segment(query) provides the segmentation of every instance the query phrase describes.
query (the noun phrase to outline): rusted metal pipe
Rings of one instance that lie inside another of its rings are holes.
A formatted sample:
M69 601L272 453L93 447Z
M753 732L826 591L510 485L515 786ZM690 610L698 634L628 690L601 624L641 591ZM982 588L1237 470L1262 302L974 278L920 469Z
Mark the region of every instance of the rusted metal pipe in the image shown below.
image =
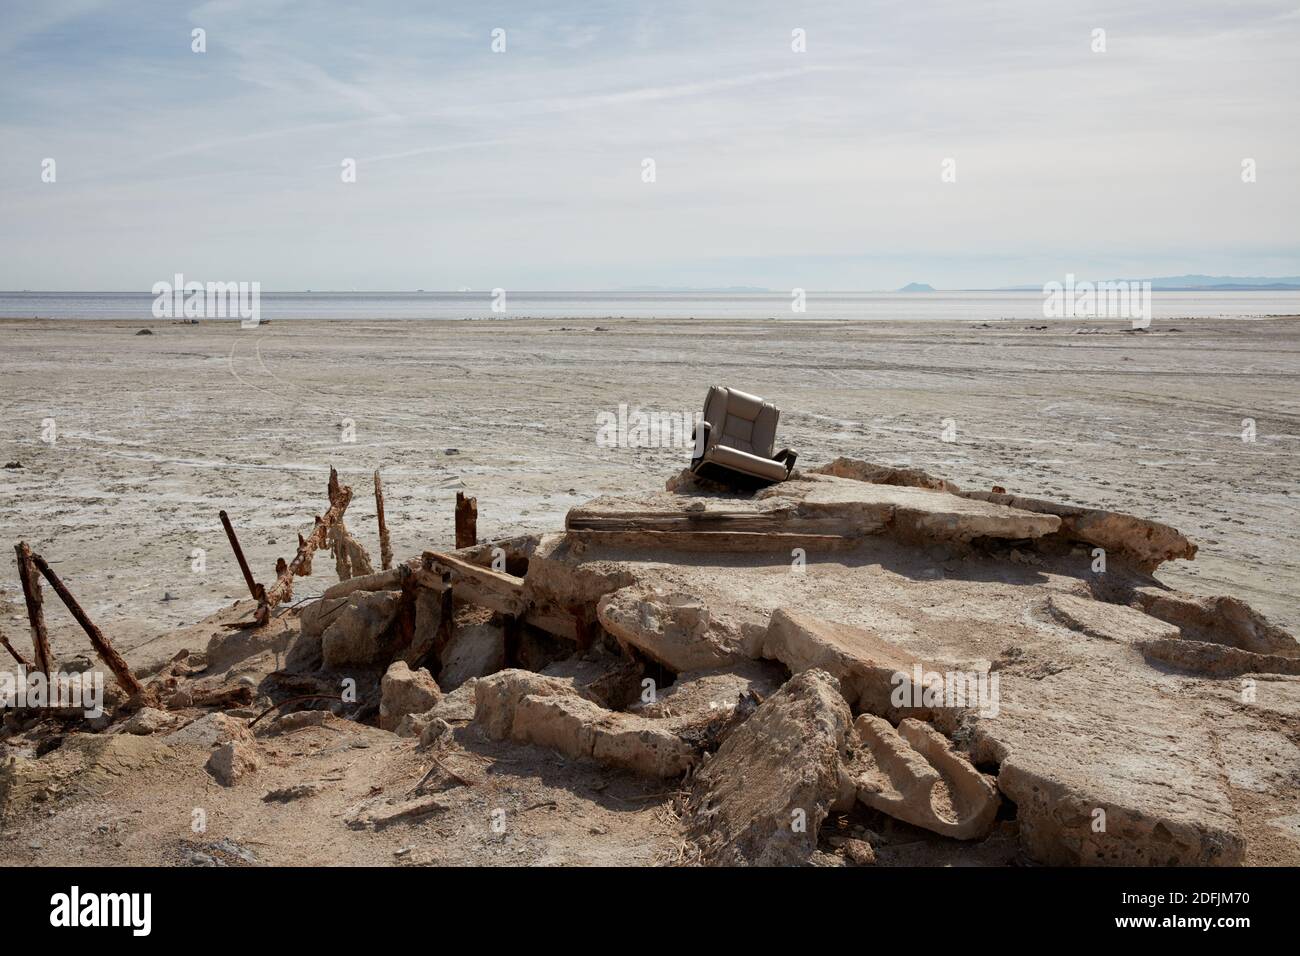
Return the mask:
M255 582L234 529L226 511L222 510L218 513L252 598L260 601L259 585Z
M120 686L134 697L141 692L142 686L125 661L86 613L63 583L40 555L33 554L30 560L48 581L86 633L99 656L115 675Z

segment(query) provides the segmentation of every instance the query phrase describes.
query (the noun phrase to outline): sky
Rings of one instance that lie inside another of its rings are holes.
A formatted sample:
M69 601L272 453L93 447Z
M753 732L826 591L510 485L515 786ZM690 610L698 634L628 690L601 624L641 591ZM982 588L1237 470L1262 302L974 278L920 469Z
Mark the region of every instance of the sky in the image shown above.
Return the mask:
M964 2L582 2L459 3L220 1L203 3L4 0L0 8L0 289L142 291L178 272L198 281L257 281L268 290L518 289L591 290L654 286L888 290L916 280L941 288L986 288L1064 278L1300 274L1300 8L1295 2ZM1243 182L1243 161L1254 160L1255 182ZM355 182L344 182L344 160L355 160ZM206 52L194 52L193 30L202 29ZM493 31L504 31L505 50L493 51Z

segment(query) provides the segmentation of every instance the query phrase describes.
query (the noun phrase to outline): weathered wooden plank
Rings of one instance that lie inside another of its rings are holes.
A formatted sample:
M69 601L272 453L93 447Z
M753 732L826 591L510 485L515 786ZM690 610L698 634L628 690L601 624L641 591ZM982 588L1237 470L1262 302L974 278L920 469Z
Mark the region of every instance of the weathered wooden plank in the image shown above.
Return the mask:
M386 521L383 492L379 469L375 469L373 477L374 483L378 528L380 545L381 568L388 571L392 566L393 557L390 537Z
M528 608L528 601L524 594L524 579L465 561L442 552L426 551L423 555L423 568L416 572L416 582L422 586L442 590L442 571L450 571L453 590L458 598L508 615L521 616Z
M477 499L473 497L468 497L461 492L457 492L455 512L455 537L456 549L471 547L477 544Z

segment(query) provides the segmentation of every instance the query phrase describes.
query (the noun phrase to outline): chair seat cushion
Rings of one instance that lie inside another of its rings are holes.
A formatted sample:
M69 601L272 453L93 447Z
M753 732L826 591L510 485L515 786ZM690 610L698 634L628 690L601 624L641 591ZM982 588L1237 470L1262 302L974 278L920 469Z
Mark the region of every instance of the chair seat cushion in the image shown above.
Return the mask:
M764 458L721 444L714 444L705 454L703 460L748 474L768 479L774 482L783 481L787 476L786 466L782 463L768 458Z

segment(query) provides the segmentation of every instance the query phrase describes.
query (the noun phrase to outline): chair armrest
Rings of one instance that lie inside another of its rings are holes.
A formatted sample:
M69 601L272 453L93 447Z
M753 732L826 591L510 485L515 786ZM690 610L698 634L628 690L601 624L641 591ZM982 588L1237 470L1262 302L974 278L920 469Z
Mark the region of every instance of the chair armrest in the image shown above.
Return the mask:
M692 461L700 459L708 448L712 424L702 419L694 428L692 434Z
M773 460L781 462L786 465L788 475L792 471L798 456L797 452L789 448L785 448L773 456Z

